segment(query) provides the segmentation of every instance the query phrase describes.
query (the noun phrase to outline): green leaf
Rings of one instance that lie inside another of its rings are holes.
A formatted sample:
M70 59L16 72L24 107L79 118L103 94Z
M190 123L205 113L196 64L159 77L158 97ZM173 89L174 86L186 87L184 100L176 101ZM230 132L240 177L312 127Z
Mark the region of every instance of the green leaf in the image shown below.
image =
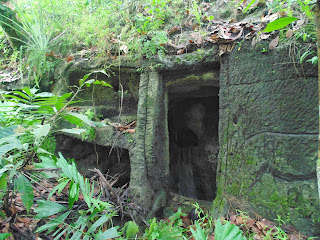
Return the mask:
M65 119L72 124L74 124L78 126L82 126L83 124L83 122L78 118L68 114L68 115L63 116L64 120Z
M40 153L50 155L54 155L54 154L47 151L42 148L38 148L37 151L38 154L42 154ZM48 168L47 166L46 168Z
M244 10L245 13L248 9L249 9L251 5L257 1L258 0L252 0Z
M271 21L263 31L264 32L271 32L280 29L297 20L299 18L291 17L285 17L273 21L272 23Z
M14 149L20 149L24 146L21 143L17 142L16 143L12 143L3 145L0 147L0 157L1 157L7 153Z
M119 231L118 233L117 227L113 227L109 229L104 232L103 232L99 234L98 233L95 239L98 240L102 240L115 238L120 236Z
M79 120L84 123L88 125L89 126L93 127L95 126L93 122L94 121L89 120L87 116L85 115L72 112L68 113L68 115L78 119Z
M308 33L304 33L302 37L304 42L306 41L308 35L306 34Z
M81 80L80 78L79 84L80 86L83 85L83 84L86 80L91 74L92 73L89 73L85 75L84 76Z
M191 227L190 229L194 238L196 239L194 240L205 240L209 237L207 237L204 230L200 225L198 221L196 221L194 225L195 225L196 229L195 230Z
M14 135L16 134L14 130L18 127L16 126L12 126L8 127L1 127L0 130L0 139L10 136Z
M42 138L43 137L47 136L49 133L51 126L50 124L44 124L46 125L41 125L38 127L34 129L35 142L36 145L40 145L39 144Z
M131 221L130 221L125 224L126 232L125 230L126 238L129 238L135 235L139 232L139 228L135 222Z
M9 178L10 181L16 174L17 172L17 170L24 162L24 160L20 160L19 162L15 163L12 167L10 171ZM7 166L6 164L5 168Z
M10 171L14 166L13 164L9 164L5 165L1 170L0 168L0 176L2 176L6 171Z
M95 85L100 85L112 88L112 86L104 81L103 80L99 81L100 80L96 80L92 83Z
M26 92L27 95L32 96L35 94L33 93L32 93L29 87L25 87L22 89L25 93Z
M33 194L33 189L31 184L27 178L23 175L21 173L18 178L15 181L16 186L18 191L21 195L21 198L23 203L26 208L28 214L30 209L33 204L34 195Z
M13 234L9 233L0 233L0 240L4 240L11 236Z
M55 218L48 223L40 227L35 231L38 232L42 232L48 230L48 233L52 232L52 231L66 219L71 212L72 211L69 211Z
M8 174L6 173L4 174L0 177L0 200L2 199L5 194L5 193L7 189L7 176Z
M62 96L60 98L56 104L55 105L55 106L58 111L62 108L63 108L65 104L65 100L70 97L71 97L72 93L67 93Z
M62 129L58 131L69 133L72 134L80 135L88 130L84 129L74 128L72 129Z
M99 227L109 220L111 218L107 215L102 215L104 216L101 216L98 220L94 222L94 225L93 223L89 229L88 228L87 234L89 234L93 232Z
M305 62L311 62L312 64L316 64L318 61L318 56L315 56L310 59Z
M42 160L41 161L40 163L34 163L35 167L38 168L57 168L57 166L54 161L51 157L41 156L38 157Z
M52 190L48 196L48 200L57 190L59 195L65 187L69 183L70 179L67 179L65 180L60 183Z
M71 209L74 204L78 199L79 195L79 185L74 183L75 182L71 182L69 189L69 209Z
M37 200L38 206L39 207L35 208L35 212L37 213L36 218L45 218L63 211L67 210L68 209L64 206L58 203L50 201L42 200Z
M214 234L215 232L215 239L224 240L246 240L246 239L243 235L242 237L243 232L241 231L239 227L234 224L229 223L231 222L226 222L223 226L221 223L220 219L219 218L216 222L215 229Z

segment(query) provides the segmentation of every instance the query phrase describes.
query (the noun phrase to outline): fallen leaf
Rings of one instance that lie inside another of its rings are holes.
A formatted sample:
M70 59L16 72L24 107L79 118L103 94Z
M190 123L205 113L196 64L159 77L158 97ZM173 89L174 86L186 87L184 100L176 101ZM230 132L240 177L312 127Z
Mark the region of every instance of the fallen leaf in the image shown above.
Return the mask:
M214 35L212 35L207 38L208 41L214 43L218 42L220 39L220 37L216 34Z
M221 56L225 53L227 52L227 45L219 45L219 56Z
M269 47L270 50L274 50L277 46L279 42L279 36L278 36L270 42Z
M293 30L291 29L289 29L286 34L286 36L288 39L292 37L293 35Z
M256 223L256 227L257 226L259 230L262 230L266 228L264 227L268 226L263 223L259 221L257 221Z
M168 35L170 35L180 30L180 27L173 27L168 33Z
M251 227L251 231L254 233L259 234L257 233L261 233L261 232L257 225L255 225Z
M229 222L230 220L231 224L236 224L236 216L234 215L232 217L231 215Z
M234 48L235 44L230 44L228 45L227 46L227 52L230 52L231 53Z
M73 60L73 56L69 55L66 59L66 62L69 62Z
M295 30L296 28L296 30L301 28L305 21L302 19L301 19L297 21L294 27Z
M120 51L122 51L126 54L128 54L128 47L127 46L123 44L124 45L120 46Z
M130 133L135 133L135 129L128 129L123 132Z
M242 225L244 223L243 218L242 216L237 216L236 219L236 225Z
M294 226L290 225L282 225L281 228L287 233L292 233L296 232L296 230Z
M253 240L262 240L265 238L263 236L259 235L255 234L257 235L254 235Z
M255 36L252 40L251 46L254 47L255 47L257 43L257 39Z
M262 32L259 36L261 40L265 40L269 38L270 36L270 34L263 33Z
M277 227L275 226L277 225L273 222L265 219L262 219L261 222L271 228Z
M182 49L177 50L177 55L181 55L184 54L185 50L185 48L180 48Z
M301 237L301 234L293 234L292 236L291 234L289 240L300 240L305 239Z

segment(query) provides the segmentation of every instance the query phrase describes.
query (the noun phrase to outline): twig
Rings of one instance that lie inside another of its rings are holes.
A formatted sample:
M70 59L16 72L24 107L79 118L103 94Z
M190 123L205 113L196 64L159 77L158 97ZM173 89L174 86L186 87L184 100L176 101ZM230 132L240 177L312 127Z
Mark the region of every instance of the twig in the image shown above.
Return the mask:
M30 180L37 184L45 189L49 192L51 192L51 190L50 190L46 187L41 184L37 181L33 179L28 175L26 173L22 172L22 174ZM38 191L35 187L34 189L37 191Z
M57 168L40 168L36 169L26 169L23 171L32 172L37 171L35 172L40 171L51 171L60 170Z
M120 199L118 195L114 190L110 184L107 180L103 175L99 169L94 168L93 170L90 169L88 170L93 171L98 174L100 178L107 187L113 194L116 199L117 199L117 204L118 202L121 211L122 217L123 215L123 209Z

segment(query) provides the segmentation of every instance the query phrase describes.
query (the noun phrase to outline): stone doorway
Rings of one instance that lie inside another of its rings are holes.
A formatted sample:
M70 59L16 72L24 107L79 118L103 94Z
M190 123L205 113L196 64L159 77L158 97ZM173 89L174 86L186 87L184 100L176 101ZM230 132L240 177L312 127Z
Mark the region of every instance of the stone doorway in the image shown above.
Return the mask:
M203 97L199 94L194 95L190 94L185 94L169 102L168 120L169 136L170 142L169 146L170 160L170 191L190 198L201 200L213 200L216 195L216 175L219 149L218 140L219 104L218 87L208 87L212 89L211 95Z

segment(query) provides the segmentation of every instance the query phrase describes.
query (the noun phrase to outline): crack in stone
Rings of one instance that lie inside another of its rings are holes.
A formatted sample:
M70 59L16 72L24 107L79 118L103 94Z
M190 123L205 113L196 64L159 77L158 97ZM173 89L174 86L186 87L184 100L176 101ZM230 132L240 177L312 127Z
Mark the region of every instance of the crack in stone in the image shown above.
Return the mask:
M283 180L290 181L304 181L309 180L316 179L316 172L314 171L310 173L301 175L296 175L288 173L284 173L276 169L272 168L270 168L270 171L273 176L279 178Z
M314 138L318 138L318 134L316 133L295 133L277 132L270 132L267 131L258 133L255 134L250 136L245 140L245 144L253 138L264 134L274 136L294 137L305 137Z

